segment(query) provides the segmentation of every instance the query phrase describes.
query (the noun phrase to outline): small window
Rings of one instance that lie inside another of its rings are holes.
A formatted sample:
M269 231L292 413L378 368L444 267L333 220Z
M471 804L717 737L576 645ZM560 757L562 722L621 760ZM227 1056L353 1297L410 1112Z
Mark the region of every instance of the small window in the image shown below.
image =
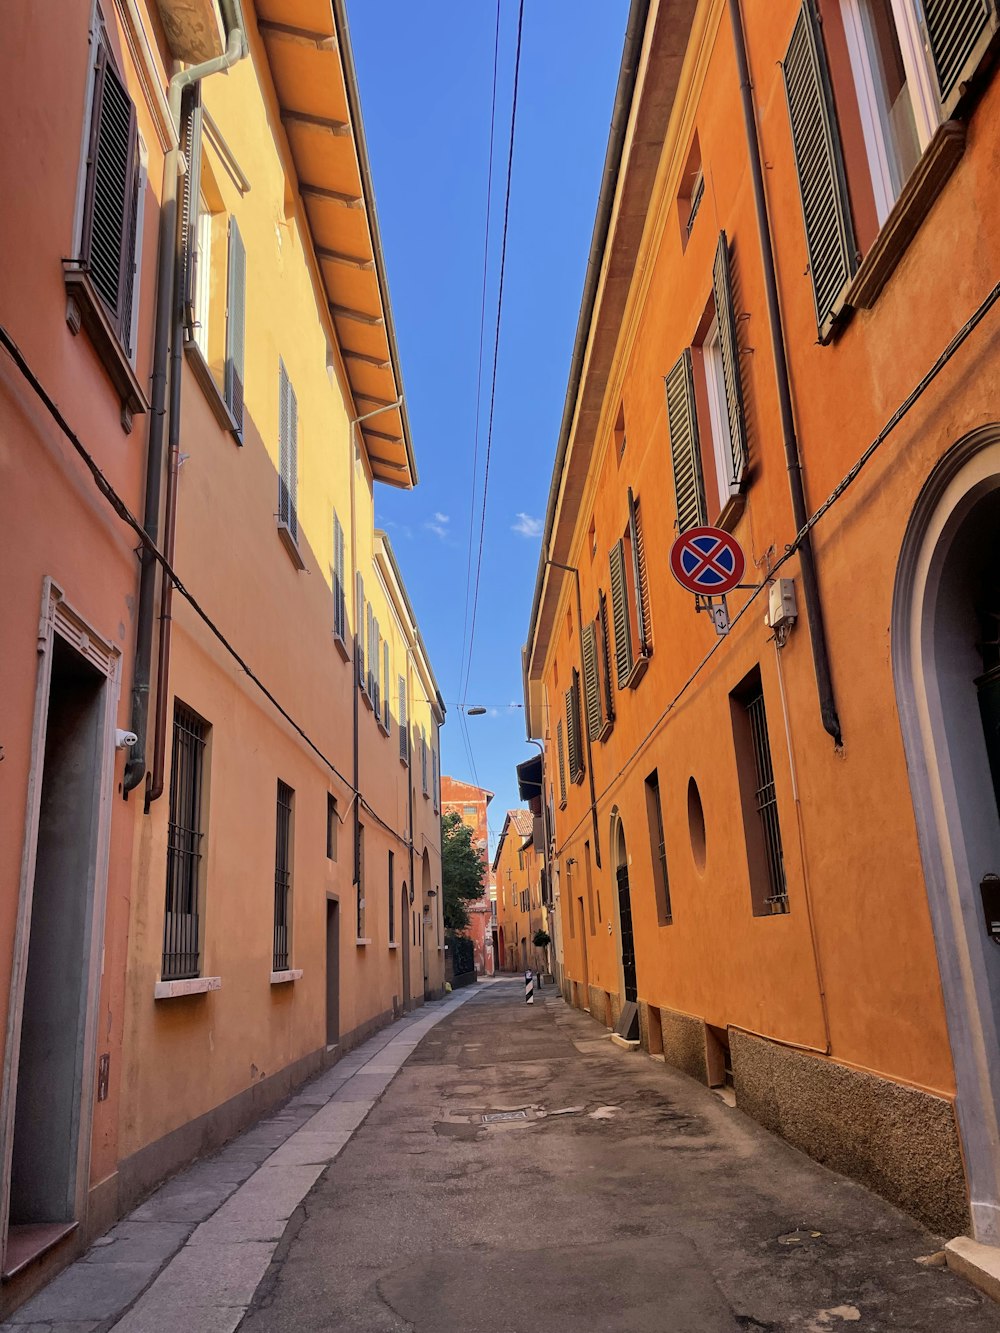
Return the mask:
M283 971L289 969L290 943L290 903L291 895L293 790L280 779L277 784L276 817L276 839L274 893L274 923L272 971Z
M398 692L398 707L399 753L401 762L408 765L409 759L409 739L406 680L404 676L400 675L397 682Z
M654 891L658 920L661 925L671 924L672 919L661 801L658 770L654 770L645 780L646 803L652 862Z
M356 889L356 917L357 941L365 940L366 911L365 888L365 829L364 825L359 825L357 834L358 842L357 882Z
M161 976L163 981L198 977L201 963L200 911L205 813L205 756L209 727L204 720L183 704L176 702L174 712L169 797L167 865L163 950Z
M327 803L326 854L328 859L336 862L338 851L339 827L339 815L337 798L328 792Z
M389 944L396 943L396 911L394 877L394 854L390 849L388 856L388 929Z
M613 436L616 461L620 465L624 455L627 443L626 434L626 426L623 405L620 405L614 429Z
M764 698L759 669L754 669L730 696L732 721L750 881L753 915L781 914L788 911L788 897L776 791Z
M677 206L682 248L686 248L693 231L704 197L705 182L698 135L695 134L681 178L677 199Z

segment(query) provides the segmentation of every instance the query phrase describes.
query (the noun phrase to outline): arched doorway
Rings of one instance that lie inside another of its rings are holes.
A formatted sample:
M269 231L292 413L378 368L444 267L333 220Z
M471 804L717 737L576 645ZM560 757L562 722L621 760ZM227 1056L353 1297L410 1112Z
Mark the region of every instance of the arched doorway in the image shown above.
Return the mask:
M623 825L616 810L612 817L612 847L616 881L619 933L621 945L621 962L624 999L626 1003L637 1001L637 981L630 895L628 855Z
M411 965L410 958L409 901L408 886L404 880L401 890L399 926L401 936L400 943L402 958L402 973L403 1009L407 1008L411 1001L410 977Z
M955 446L935 469L918 498L902 547L893 606L893 663L896 691L956 1077L956 1108L967 1172L974 1235L984 1243L1000 1244L1000 1161L995 1146L1000 1138L1000 947L991 937L988 923L1000 916L994 876L1000 874L1000 440L1000 426L979 430Z

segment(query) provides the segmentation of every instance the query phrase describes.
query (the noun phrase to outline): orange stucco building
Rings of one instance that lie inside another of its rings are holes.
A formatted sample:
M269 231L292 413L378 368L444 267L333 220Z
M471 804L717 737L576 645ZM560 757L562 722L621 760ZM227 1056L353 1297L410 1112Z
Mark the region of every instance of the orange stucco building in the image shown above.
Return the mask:
M476 785L445 775L441 778L442 814L457 814L461 820L472 832L472 844L478 850L484 865L484 893L481 899L468 904L470 923L466 933L473 941L476 972L481 975L492 975L498 963L496 891L488 854L489 842L488 809L495 793Z
M60 7L60 23L29 0L6 5L0 58L12 126L0 149L5 205L0 223L0 531L2 582L0 788L7 816L0 849L0 1009L5 1024L0 1136L1 1313L15 1306L162 1177L229 1136L393 1016L444 991L438 732L445 710L394 552L374 521L375 482L411 489L417 480L344 6L341 0L83 0Z
M502 969L511 972L534 971L544 973L550 972L548 950L535 946L534 935L542 929L551 935L547 900L544 858L534 845L534 818L529 810L515 809L507 811L493 860L492 869L496 884L498 931Z
M632 8L524 655L529 735L543 739L566 998L611 1022L635 1001L644 1045L709 1084L733 1083L739 1105L819 1159L856 1176L936 1228L1000 1244L999 1064L1000 952L990 934L1000 850L997 801L995 519L1000 498L1000 361L996 301L1000 238L995 215L1000 84L994 75L996 13L981 5L855 0L652 0ZM744 586L701 610L672 576L667 558L675 536L706 524L726 528L748 557Z

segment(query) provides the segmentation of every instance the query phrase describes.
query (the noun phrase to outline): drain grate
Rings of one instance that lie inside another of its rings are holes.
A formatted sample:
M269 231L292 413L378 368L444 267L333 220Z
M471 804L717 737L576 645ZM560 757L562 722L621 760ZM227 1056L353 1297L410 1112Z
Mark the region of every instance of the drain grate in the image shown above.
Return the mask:
M482 1115L482 1119L483 1123L503 1122L508 1121L527 1120L527 1111L523 1110L488 1113Z

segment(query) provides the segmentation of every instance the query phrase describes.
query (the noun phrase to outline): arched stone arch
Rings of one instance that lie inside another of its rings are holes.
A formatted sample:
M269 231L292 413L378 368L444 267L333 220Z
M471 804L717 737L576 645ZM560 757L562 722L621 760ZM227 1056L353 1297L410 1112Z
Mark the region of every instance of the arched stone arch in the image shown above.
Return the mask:
M1000 817L981 710L989 679L981 649L986 637L981 619L984 575L1000 591L1000 424L978 429L956 444L936 466L919 495L901 549L893 601L892 652L895 687L956 1077L956 1109L966 1165L974 1235L985 1243L1000 1244L1000 1162L995 1147L1000 1138L1000 949L987 935L979 884L985 874L1000 873ZM1000 595L994 601L1000 631Z

